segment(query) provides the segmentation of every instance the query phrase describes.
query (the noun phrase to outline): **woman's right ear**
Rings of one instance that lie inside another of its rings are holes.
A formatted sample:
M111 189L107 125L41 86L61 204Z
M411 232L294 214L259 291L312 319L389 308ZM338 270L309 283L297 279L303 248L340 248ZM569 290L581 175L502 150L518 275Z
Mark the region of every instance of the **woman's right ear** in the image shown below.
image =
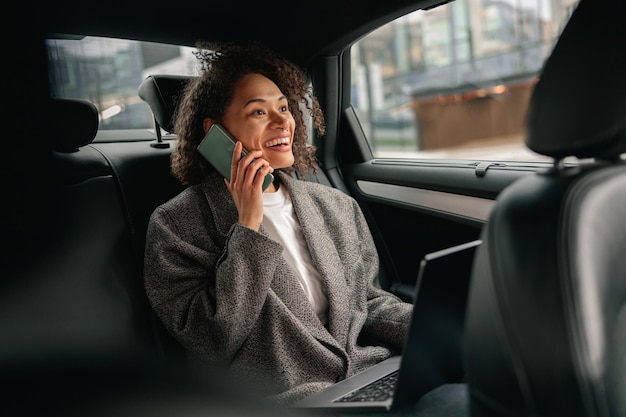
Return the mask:
M214 121L213 120L209 118L205 118L203 121L203 128L205 135L214 123Z

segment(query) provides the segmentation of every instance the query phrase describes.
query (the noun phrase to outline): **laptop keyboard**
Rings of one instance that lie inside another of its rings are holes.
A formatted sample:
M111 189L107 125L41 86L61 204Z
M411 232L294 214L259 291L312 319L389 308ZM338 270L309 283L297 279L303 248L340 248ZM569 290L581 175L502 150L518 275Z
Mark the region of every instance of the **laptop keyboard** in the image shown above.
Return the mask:
M392 397L394 392L398 377L399 371L398 369L390 374L367 385L343 396L333 402L361 402L384 401Z

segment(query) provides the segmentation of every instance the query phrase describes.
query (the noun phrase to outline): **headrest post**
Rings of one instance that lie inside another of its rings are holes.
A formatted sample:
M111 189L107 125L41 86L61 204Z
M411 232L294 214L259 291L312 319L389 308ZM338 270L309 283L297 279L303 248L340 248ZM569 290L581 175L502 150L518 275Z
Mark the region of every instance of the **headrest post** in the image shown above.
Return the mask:
M564 167L564 159L562 158L554 158L554 162L553 165L554 171L561 171Z
M149 75L140 85L138 89L138 94L140 98L148 104L153 115L157 128L157 146L163 143L160 138L161 129L166 132L173 133L174 129L173 123L173 119L179 98L183 96L185 88L190 81L197 78L197 76L179 75L160 75Z
M150 146L156 148L167 148L171 145L167 142L163 142L161 131L161 129L155 117L154 120L154 124L156 136L156 141L151 143Z

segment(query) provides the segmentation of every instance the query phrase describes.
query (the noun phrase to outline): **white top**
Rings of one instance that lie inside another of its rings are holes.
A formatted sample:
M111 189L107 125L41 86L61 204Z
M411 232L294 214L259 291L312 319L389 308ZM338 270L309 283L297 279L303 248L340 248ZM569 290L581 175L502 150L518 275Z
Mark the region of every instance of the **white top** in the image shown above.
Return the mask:
M310 254L299 223L295 215L291 200L284 186L280 186L275 193L263 193L264 213L262 224L272 239L282 244L284 248L283 256L294 272L321 322L325 325L327 320L328 300L326 292L318 272L313 264Z

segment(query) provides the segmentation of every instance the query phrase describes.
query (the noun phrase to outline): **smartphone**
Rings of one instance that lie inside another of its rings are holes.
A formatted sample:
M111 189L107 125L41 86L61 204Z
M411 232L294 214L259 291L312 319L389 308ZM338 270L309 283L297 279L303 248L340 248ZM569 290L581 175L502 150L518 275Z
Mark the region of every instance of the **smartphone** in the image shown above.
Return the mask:
M197 148L200 154L217 169L220 174L230 182L232 158L236 141L221 125L214 123L209 130ZM274 181L274 175L270 173L265 176L262 189L264 190ZM242 156L248 153L242 148Z

